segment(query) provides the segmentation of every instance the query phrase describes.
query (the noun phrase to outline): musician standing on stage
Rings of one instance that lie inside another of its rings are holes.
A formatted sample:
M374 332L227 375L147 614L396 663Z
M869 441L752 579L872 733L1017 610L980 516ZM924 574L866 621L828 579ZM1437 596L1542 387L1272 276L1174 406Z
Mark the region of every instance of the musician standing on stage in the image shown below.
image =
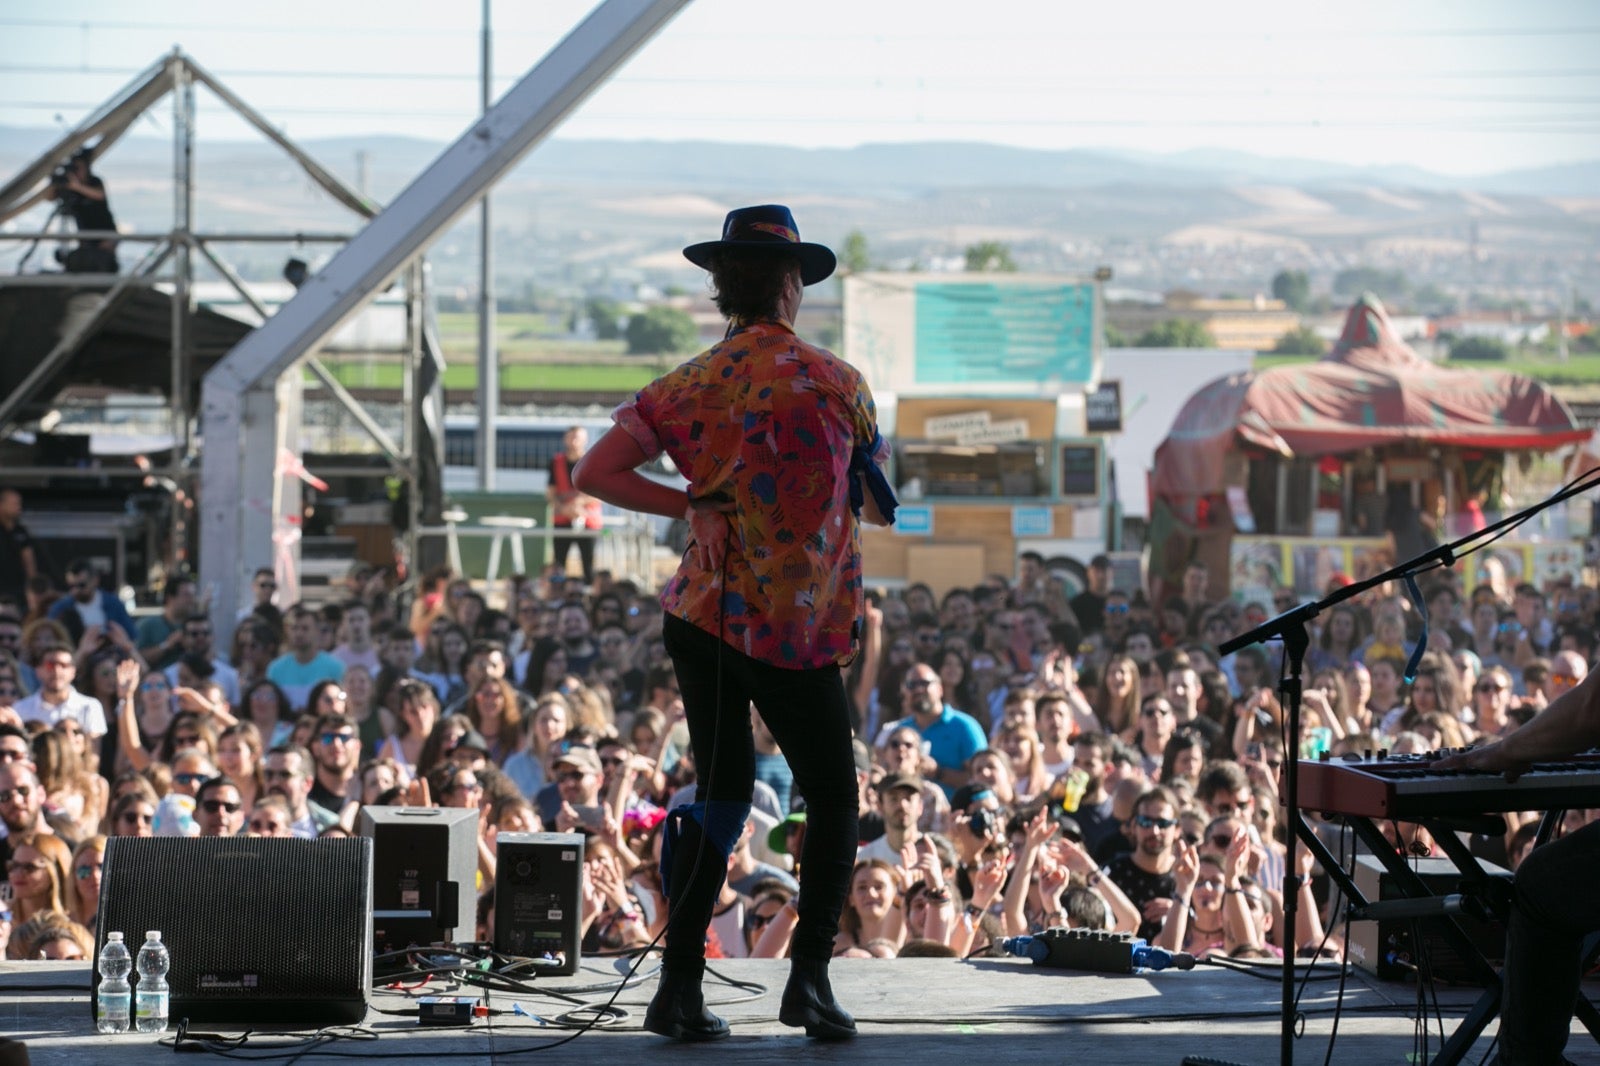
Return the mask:
M1594 875L1600 864L1600 822L1592 822L1569 835L1534 849L1517 869L1502 980L1502 1005L1497 1064L1508 1066L1560 1064L1568 1037L1581 975L1581 942L1586 934L1600 929L1600 879ZM1435 763L1435 769L1476 769L1502 772L1513 780L1534 763L1563 758L1600 744L1600 672L1559 695L1528 724L1495 743Z
M705 1009L701 992L707 929L727 866L750 809L755 767L749 704L753 702L787 759L808 810L790 974L778 1018L820 1039L853 1037L856 1024L834 999L827 972L857 845L858 797L846 692L839 666L854 655L864 609L858 523L851 510L851 484L860 472L870 482L885 456L870 390L855 368L798 338L792 326L805 288L831 275L836 257L822 245L802 243L788 207L770 205L733 210L726 218L721 240L686 247L685 257L710 271L715 303L730 323L725 340L651 384L615 412L613 425L576 469L576 487L619 507L690 520L692 540L663 594L664 640L680 685L698 774L695 803L670 813L661 866L669 907L661 983L645 1017L645 1029L685 1041L726 1037L728 1025ZM641 477L636 468L665 451L689 481L688 494ZM862 518L883 520L868 492Z

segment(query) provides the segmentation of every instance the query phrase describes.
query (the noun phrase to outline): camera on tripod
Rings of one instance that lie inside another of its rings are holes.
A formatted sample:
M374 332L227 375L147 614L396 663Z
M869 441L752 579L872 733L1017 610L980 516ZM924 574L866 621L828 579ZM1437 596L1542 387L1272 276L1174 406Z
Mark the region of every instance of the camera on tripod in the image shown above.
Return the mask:
M59 166L51 173L50 184L59 202L70 207L71 203L81 197L81 193L71 187L73 162L69 162Z
M66 161L54 169L50 176L50 184L57 200L69 208L76 202L83 198L81 193L71 187L74 169L80 161L88 162L93 160L93 150L86 147L79 149Z

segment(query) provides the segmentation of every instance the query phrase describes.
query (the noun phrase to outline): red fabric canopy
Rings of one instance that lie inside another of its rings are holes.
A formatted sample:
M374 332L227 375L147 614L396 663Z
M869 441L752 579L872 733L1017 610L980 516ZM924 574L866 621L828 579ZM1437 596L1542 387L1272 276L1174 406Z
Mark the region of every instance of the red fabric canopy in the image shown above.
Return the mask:
M1328 354L1316 363L1282 367L1217 380L1202 389L1181 409L1166 440L1156 450L1152 490L1157 498L1177 499L1221 493L1224 488L1224 462L1228 453L1245 446L1291 456L1341 454L1408 441L1499 450L1549 450L1588 439L1589 432L1576 426L1567 405L1539 383L1520 375L1441 368L1422 359L1396 337L1380 301L1367 293L1350 310L1340 339Z

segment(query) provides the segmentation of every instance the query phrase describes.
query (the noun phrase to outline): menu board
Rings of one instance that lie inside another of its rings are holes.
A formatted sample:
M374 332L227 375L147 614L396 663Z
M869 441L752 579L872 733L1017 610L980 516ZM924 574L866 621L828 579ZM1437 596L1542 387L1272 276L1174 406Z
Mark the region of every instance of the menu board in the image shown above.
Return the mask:
M1064 497L1081 497L1098 498L1100 491L1100 448L1094 444L1067 443L1061 447L1061 470L1060 495Z

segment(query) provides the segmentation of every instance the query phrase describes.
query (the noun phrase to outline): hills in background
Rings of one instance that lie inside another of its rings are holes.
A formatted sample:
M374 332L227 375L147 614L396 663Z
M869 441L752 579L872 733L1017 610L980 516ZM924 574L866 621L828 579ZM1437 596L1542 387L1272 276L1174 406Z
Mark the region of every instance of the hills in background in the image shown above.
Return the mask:
M1600 282L1600 160L1463 177L1361 161L1336 163L1214 150L1161 154L1084 149L1039 151L984 144L919 143L814 150L704 142L620 142L553 139L538 148L497 186L494 197L500 291L625 289L635 283L695 285L699 275L677 255L682 245L714 234L727 207L774 199L792 204L807 238L838 245L852 229L865 233L875 266L936 268L958 263L965 246L985 239L1007 243L1023 269L1075 272L1110 264L1121 283L1157 291L1178 286L1216 294L1261 291L1280 268L1305 269L1324 287L1339 270L1362 264L1400 271L1415 282L1447 289L1516 293L1537 304L1572 286L1593 295ZM355 231L355 220L311 184L277 148L263 141L206 141L196 149L199 229ZM172 215L170 141L142 134L122 140L99 165L120 222L143 229L163 229ZM399 137L316 139L302 145L325 166L382 202L391 199L446 147L442 143ZM438 241L431 254L437 280L447 288L473 287L477 222L469 217ZM50 145L52 131L0 127L0 173L12 173ZM285 256L282 249L233 245L226 253L248 277L274 277Z

